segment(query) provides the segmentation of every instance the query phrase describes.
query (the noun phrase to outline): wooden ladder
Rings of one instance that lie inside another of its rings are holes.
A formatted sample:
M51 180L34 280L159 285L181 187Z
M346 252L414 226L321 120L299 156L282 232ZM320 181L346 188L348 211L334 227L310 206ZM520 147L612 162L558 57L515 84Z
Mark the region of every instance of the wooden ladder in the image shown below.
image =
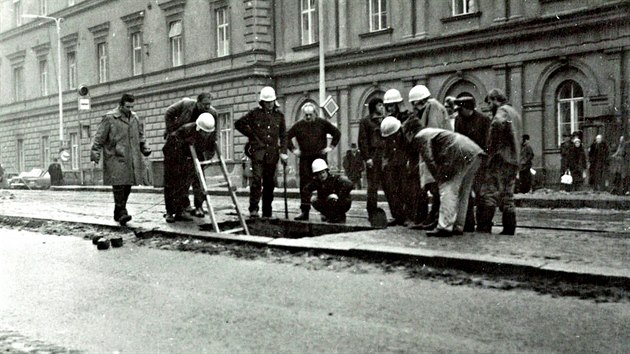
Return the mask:
M230 180L225 162L222 157L219 148L215 142L215 149L218 161L209 160L205 161L200 161L194 148L193 145L189 145L197 176L203 189L205 201L208 208L208 212L214 231L218 233L222 233L233 234L243 232L247 235L249 235L249 231L238 202L234 188ZM218 225L215 212L222 210L235 209L241 226L242 227L221 231ZM209 199L210 188L215 187L223 187L227 186L233 205L213 207ZM203 166L219 164L225 181L214 185L207 185L204 172Z

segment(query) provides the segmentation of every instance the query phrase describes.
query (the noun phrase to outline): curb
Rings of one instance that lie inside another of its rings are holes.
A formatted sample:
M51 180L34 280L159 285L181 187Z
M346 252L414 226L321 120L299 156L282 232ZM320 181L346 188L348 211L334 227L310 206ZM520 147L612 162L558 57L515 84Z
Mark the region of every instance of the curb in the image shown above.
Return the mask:
M517 207L540 208L561 208L578 209L582 208L605 209L626 210L630 209L630 198L613 196L609 199L596 199L584 197L577 197L561 199L554 198L550 199L540 198L532 196L515 194L514 199ZM111 192L111 187L107 186L52 186L49 190L58 191L106 192ZM162 194L164 189L160 187L139 187L133 186L132 193L139 193ZM351 194L354 201L367 201L367 194L365 190L353 191ZM215 188L210 190L210 195L221 196L230 196L226 188ZM295 189L287 189L287 197L290 199L300 199L299 191ZM245 197L249 196L249 189L240 187L235 194L240 197ZM274 198L284 198L283 188L277 187L274 192ZM387 202L383 192L379 190L378 197L378 202Z
M262 236L254 236L219 234L212 232L196 230L191 230L187 233L157 228L150 229L140 226L126 226L125 228L133 232L138 238L149 237L153 234L168 237L191 237L220 242L239 243L262 247L267 247L287 250L291 252L311 251L369 259L401 261L405 261L437 268L448 268L473 273L478 273L507 276L508 275L545 278L550 279L560 279L569 283L590 284L621 287L625 289L630 289L630 272L616 269L570 265L558 262L547 262L504 258L495 256L459 253L446 251L370 245L363 245L351 242L321 244L310 238L293 239L289 238L274 238ZM19 220L27 223L35 223L53 221L75 224L84 224L109 228L118 230L124 228L112 222L87 222L16 216L0 215L0 223L7 221Z

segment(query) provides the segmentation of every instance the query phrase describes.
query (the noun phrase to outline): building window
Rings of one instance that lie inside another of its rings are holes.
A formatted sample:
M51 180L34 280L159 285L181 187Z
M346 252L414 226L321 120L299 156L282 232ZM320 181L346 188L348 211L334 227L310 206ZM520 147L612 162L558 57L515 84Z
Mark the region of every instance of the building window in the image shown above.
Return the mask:
M70 51L66 53L67 63L67 85L68 89L75 89L77 86L77 74L76 55L76 51Z
M452 0L453 17L454 16L466 14L467 14L476 12L475 0Z
M24 91L23 72L23 68L24 67L20 66L18 67L14 67L13 70L14 93L14 101L20 101L24 99Z
M50 147L49 138L48 136L42 136L41 139L41 160L42 158L41 165L44 169L45 168L51 163Z
M14 0L13 3L13 8L16 28L17 27L22 25L22 10L21 1L19 0Z
M39 14L42 15L46 15L48 12L48 0L39 0Z
M97 43L98 66L98 83L102 83L106 82L108 77L107 66L107 42Z
M583 91L579 84L572 80L568 80L561 84L558 89L557 98L558 133L558 144L561 144L563 135L570 135L572 131L581 130L584 123L584 98Z
M75 131L75 133L70 133L71 161L71 165L72 169L76 170L79 169L79 158L80 160L79 151L79 142L78 135Z
M229 23L227 7L223 7L216 11L217 27L217 56L220 57L229 55L229 42L230 38L229 29Z
M182 36L182 21L176 21L169 24L169 35L171 51L172 66L179 66L183 64L182 49L182 43L183 45Z
M136 32L131 35L132 41L132 67L134 76L143 74L142 59L142 32Z
M387 28L387 4L386 0L369 0L369 6L370 28L370 32L382 30Z
M226 112L227 113L218 113L218 124L220 136L219 135L220 146L220 150L222 157L226 160L233 160L233 126L232 117L230 113Z
M40 92L41 96L47 96L48 94L48 69L47 60L44 59L39 61L39 68L40 88Z
M25 169L25 163L24 144L24 140L22 139L18 139L17 142L17 167L18 173L24 171Z
M315 43L318 39L318 17L316 0L301 0L301 44L306 45Z

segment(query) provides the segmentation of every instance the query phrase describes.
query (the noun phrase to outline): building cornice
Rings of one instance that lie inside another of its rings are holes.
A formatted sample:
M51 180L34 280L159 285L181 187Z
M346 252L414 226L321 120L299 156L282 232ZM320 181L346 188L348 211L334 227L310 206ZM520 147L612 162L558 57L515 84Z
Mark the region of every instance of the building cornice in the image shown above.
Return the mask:
M33 52L34 52L37 57L40 57L48 55L49 52L51 47L50 42L48 42L46 43L40 44L32 47Z
M109 21L102 23L92 27L87 28L92 34L96 40L100 39L107 36L109 34L110 22Z
M160 9L164 12L166 17L172 16L172 15L183 12L186 4L186 0L171 0L165 2L159 3L159 5Z

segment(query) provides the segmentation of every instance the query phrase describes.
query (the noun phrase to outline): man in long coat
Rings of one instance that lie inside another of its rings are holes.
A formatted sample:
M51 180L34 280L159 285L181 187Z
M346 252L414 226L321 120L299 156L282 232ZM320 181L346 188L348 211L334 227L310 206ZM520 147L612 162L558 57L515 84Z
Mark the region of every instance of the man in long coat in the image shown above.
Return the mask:
M605 184L608 173L608 169L609 149L607 143L603 140L603 136L600 134L596 136L595 141L589 148L589 169L590 183L593 187L595 191L605 191Z
M145 144L142 125L135 112L132 111L135 99L132 94L123 94L118 107L106 113L102 119L93 141L90 158L96 165L103 156L103 184L112 186L114 198L114 220L123 225L133 218L128 214L126 206L132 185L138 185L143 181L144 173L144 164L142 155L148 156L152 151Z

